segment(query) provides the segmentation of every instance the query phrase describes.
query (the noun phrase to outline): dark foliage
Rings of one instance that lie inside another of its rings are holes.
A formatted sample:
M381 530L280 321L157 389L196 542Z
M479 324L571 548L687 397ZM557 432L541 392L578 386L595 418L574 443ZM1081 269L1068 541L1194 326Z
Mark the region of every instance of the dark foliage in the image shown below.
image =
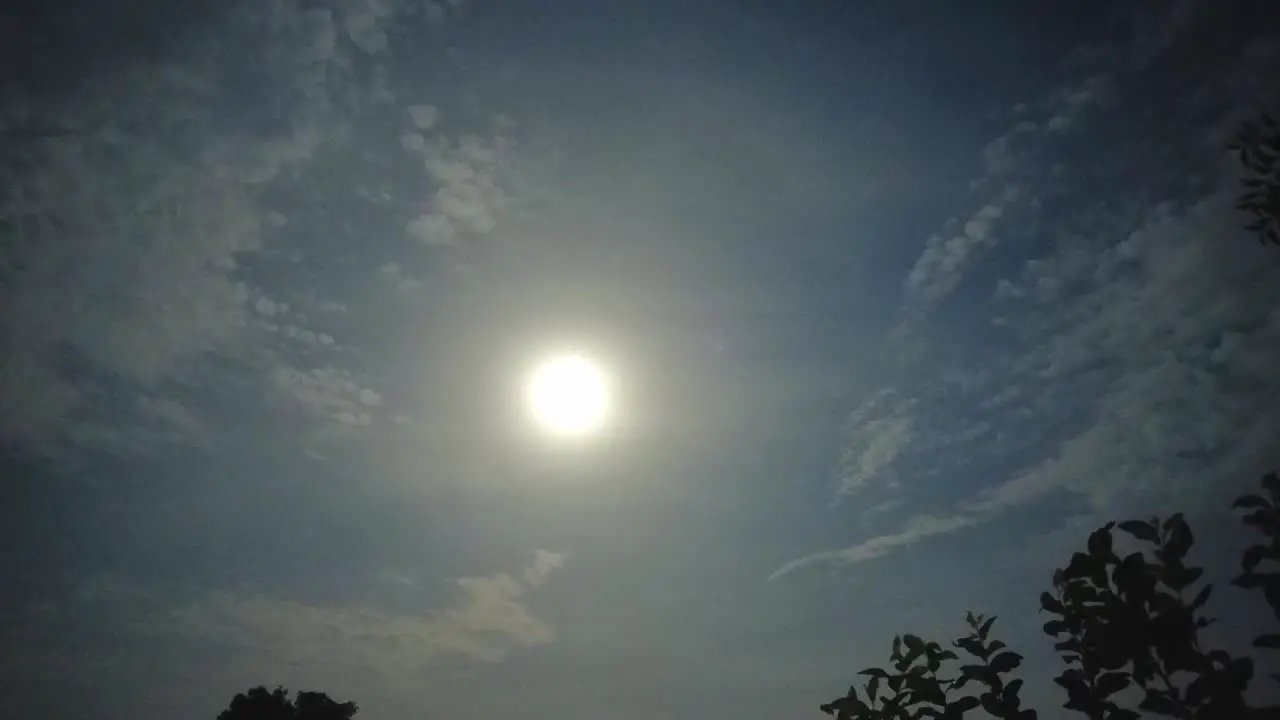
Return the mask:
M1256 233L1260 242L1280 245L1280 125L1270 114L1262 113L1256 122L1245 123L1229 146L1230 150L1237 153L1245 171L1244 190L1237 203L1236 207L1252 216L1245 229Z
M1055 681L1068 695L1063 707L1093 720L1135 720L1146 715L1196 720L1255 720L1280 718L1280 706L1250 707L1244 696L1255 676L1252 659L1205 646L1199 632L1214 622L1202 613L1212 593L1212 585L1198 583L1204 570L1186 561L1195 537L1181 513L1170 517L1109 523L1089 536L1085 551L1074 553L1066 567L1053 572L1053 589L1040 595L1041 610L1052 616L1042 629L1052 637L1066 667ZM853 686L846 696L820 707L840 720L913 720L924 717L957 720L973 709L1003 720L1034 720L1036 711L1021 708L1018 694L1023 681L1004 677L1019 666L1022 657L989 636L993 620L967 614L971 633L951 644L976 660L964 665L955 654L909 634L894 639L890 670L869 667L858 674L869 677L861 699ZM1262 479L1262 493L1241 496L1232 506L1244 512L1243 523L1262 535L1262 540L1243 551L1241 572L1230 584L1248 590L1259 590L1280 622L1280 478L1271 473ZM1280 631L1258 635L1252 646L1265 650L1280 649ZM1116 530L1132 538L1138 549L1122 556L1116 552ZM971 681L977 686L976 694L962 692ZM888 686L889 694L880 696L881 683Z
M842 720L896 720L914 718L938 718L942 720L959 720L969 711L980 707L993 717L1009 720L1036 720L1036 711L1022 709L1019 694L1023 681L1006 677L1022 662L1022 656L1006 649L1005 642L989 639L995 619L969 613L966 618L971 632L950 644L967 655L963 660L954 652L910 634L894 638L889 669L868 668L857 674L867 677L863 697L859 698L857 686L851 686L846 696L820 707L823 711Z
M260 686L236 695L228 708L218 715L218 720L350 720L359 712L354 702L338 703L321 692L299 692L294 700L290 700L288 690L281 687L269 692L265 687Z

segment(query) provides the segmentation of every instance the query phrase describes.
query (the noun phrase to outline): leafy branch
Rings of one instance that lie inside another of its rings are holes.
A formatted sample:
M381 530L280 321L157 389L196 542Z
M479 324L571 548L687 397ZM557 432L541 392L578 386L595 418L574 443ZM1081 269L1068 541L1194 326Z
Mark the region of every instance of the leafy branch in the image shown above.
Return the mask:
M1257 234L1260 242L1280 245L1280 124L1267 113L1261 113L1258 121L1244 123L1232 142L1227 146L1229 150L1238 154L1240 162L1246 174L1242 181L1244 189L1235 207L1253 217L1245 226L1247 230Z
M957 654L935 642L926 642L917 636L909 634L895 637L890 655L891 668L868 667L857 674L868 678L859 697L857 686L851 686L845 696L819 707L822 711L840 720L917 720L921 718L960 720L968 712L980 707L990 716L1004 720L1036 720L1036 711L1022 709L1019 694L1023 680L1015 679L1006 682L1005 677L1021 664L1022 656L1008 650L1002 641L988 639L995 619L968 613L966 619L971 632L951 643L975 661L964 665ZM974 695L961 692L971 680L984 688Z
M1089 535L1084 552L1074 553L1066 566L1053 572L1053 589L1040 595L1040 608L1052 617L1043 625L1066 667L1054 680L1068 695L1063 707L1093 720L1138 720L1144 713L1186 720L1257 720L1280 717L1280 706L1251 707L1245 698L1255 671L1253 659L1206 647L1200 632L1215 621L1203 613L1214 587L1200 581L1205 571L1187 560L1196 539L1183 514L1106 524ZM1022 656L990 637L995 618L967 613L968 633L950 644L966 657L910 634L894 637L888 668L872 667L857 673L867 679L862 688L851 686L845 696L820 707L838 720L959 720L975 709L1002 720L1036 720L1036 711L1021 707L1022 680L1007 677L1022 664ZM1248 547L1241 556L1241 572L1230 584L1247 590L1260 589L1276 618L1280 621L1280 477L1271 473L1262 479L1263 493L1241 496L1232 506L1244 512L1242 522L1262 535L1262 540ZM1252 647L1268 650L1280 649L1280 631L1259 634ZM1129 537L1138 549L1121 556L1116 549L1116 531Z

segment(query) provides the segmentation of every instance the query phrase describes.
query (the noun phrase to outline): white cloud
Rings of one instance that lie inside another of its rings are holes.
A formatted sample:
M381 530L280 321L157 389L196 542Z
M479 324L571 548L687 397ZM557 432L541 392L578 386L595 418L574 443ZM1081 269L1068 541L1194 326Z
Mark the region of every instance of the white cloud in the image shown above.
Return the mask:
M79 138L57 138L25 149L40 171L10 178L0 212L23 231L1 251L7 278L0 289L6 311L0 322L0 394L9 413L0 424L31 441L40 436L46 445L83 395L71 391L70 383L47 370L58 366L57 355L68 347L108 372L142 385L155 385L196 356L234 341L243 323L247 292L228 275L236 253L255 249L259 235L258 216L245 194L238 188L154 154L154 148L127 143L106 132ZM48 403L48 408L26 417L21 409Z
M900 401L891 393L882 393L866 403L852 415L849 421L851 436L842 458L841 483L837 495L846 495L861 489L876 477L879 472L888 467L911 442L914 422L910 403Z
M350 372L331 367L325 367L304 371L284 365L275 371L274 380L286 401L308 414L351 426L367 426L373 422L369 410L381 403L381 395L368 388L363 388L355 382Z
M397 0L345 0L331 9L296 3L237 3L213 26L163 60L106 71L79 85L72 102L13 102L0 109L0 123L68 130L0 150L0 220L18 229L18 237L0 249L0 403L0 435L48 458L68 452L88 438L131 438L114 444L121 453L146 434L115 427L71 427L103 421L111 412L99 405L112 397L94 377L159 389L173 383L194 383L211 353L261 367L279 364L272 348L249 345L264 329L307 347L308 352L335 347L333 333L307 326L307 317L296 312L281 323L288 306L239 282L245 258L308 219L258 205L263 186L300 171L317 149L344 138L365 108L394 99L385 67L368 67L365 56L386 54L391 39L386 30L425 7ZM421 145L424 173L439 179L440 194L422 207L450 224L459 240L491 228L501 205L494 178L504 143L467 138L452 144L438 137ZM436 130L439 114L431 106L417 105L408 114L419 131ZM372 422L369 412L333 403L332 417L355 425ZM94 370L71 378L61 373L67 357ZM317 312L347 312L339 301L308 305ZM421 284L407 277L398 285L405 294L420 294ZM246 102L266 124L240 122ZM452 0L427 6L442 14L461 6ZM288 254L295 262L305 259L297 249ZM452 240L433 232L427 241ZM380 186L379 200L393 198Z
M78 449L109 453L117 455L128 454L145 455L176 447L204 447L210 443L210 432L196 414L174 398L159 396L141 396L130 405L100 409L94 414L81 414L77 422L64 429L61 434L63 441Z
M548 581L550 574L564 565L565 556L541 550L519 573L460 578L454 584L456 594L448 606L418 613L389 611L367 604L319 604L243 591L214 592L164 612L145 611L162 601L153 591L118 580L102 579L86 583L82 599L135 617L145 612L153 620L135 630L177 636L232 645L238 650L236 663L338 667L411 678L432 667L451 662L499 662L514 651L548 644L556 638L554 626L534 614L527 605L529 596ZM401 595L418 586L399 573L385 578L401 586Z
M775 578L802 568L823 565L850 565L877 558L935 536L978 525L1057 493L1069 493L1099 516L1160 512L1203 496L1219 503L1229 499L1232 488L1244 488L1280 457L1270 441L1280 429L1274 410L1280 402L1280 379L1272 370L1280 347L1280 259L1247 239L1231 210L1235 189L1230 180L1220 189L1176 212L1162 202L1138 228L1114 230L1114 250L1131 258L1126 270L1097 283L1098 267L1114 261L1109 251L1081 264L1070 245L1032 266L1031 274L1052 273L1061 284L1093 283L1087 291L1048 299L1028 298L1023 328L1034 342L991 387L991 393L1007 398L986 407L1004 414L1002 422L1016 431L1025 421L1021 406L1011 403L1025 381L1050 400L1029 416L1062 411L1059 398L1078 396L1089 386L1101 387L1101 394L1088 393L1091 420L1084 428L1062 438L1048 458L982 489L941 516L923 515L898 532L791 561L774 573ZM901 422L890 416L879 425L887 453L866 455L869 467L884 470L900 452ZM990 452L976 433L956 449L957 454Z
M909 309L907 317L922 317L959 286L969 265L985 251L999 243L1001 237L993 232L999 219L1012 208L1023 206L1034 207L1036 198L1023 192L1022 187L1034 177L1048 137L1066 132L1089 111L1105 102L1110 95L1112 84L1110 76L1102 74L1087 78L1075 85L1056 89L1041 104L1044 118L1041 124L1026 119L1016 119L1007 131L990 141L982 151L984 173L970 182L970 187L979 190L1004 187L1000 193L979 207L963 224L963 232L956 232L946 227L944 233L930 237L904 284ZM1022 113L1011 113L1016 118Z
M242 354L250 315L275 316L271 299L252 299L236 278L241 256L257 251L272 231L288 222L282 213L257 206L258 187L307 160L315 149L342 135L345 113L366 88L347 79L353 53L380 53L386 44L385 29L409 3L355 0L343 4L339 20L326 8L303 9L296 3L238 3L221 23L165 61L123 65L78 85L74 101L8 103L0 122L69 130L20 144L7 144L0 153L0 218L18 234L0 248L0 411L0 433L49 456L66 450L68 424L99 411L86 405L107 396L82 387L91 375L80 373L74 381L59 371L67 354L107 376L149 388L185 378L207 353ZM256 110L282 121L268 131L251 131L229 120L228 106L244 102L244 83L231 83L236 62L252 68ZM295 335L305 341L313 331L296 327ZM236 47L236 58L227 58L226 47Z
M909 305L917 310L927 310L951 292L959 283L972 254L996 244L997 238L992 231L997 222L1005 213L1007 206L1019 199L1020 193L1016 187L1007 185L998 197L983 205L963 223L963 232L946 239L937 235L930 238L924 251L907 276L905 286Z
M787 562L772 573L767 580L772 581L797 571L817 566L848 566L885 556L892 552L915 544L930 537L951 532L978 524L983 520L970 516L937 517L926 515L913 518L904 530L894 534L879 536L847 548L820 552Z
M501 174L505 171L511 144L500 134L487 140L473 135L463 137L456 143L447 143L438 139L424 145L421 151L425 170L437 189L425 204L424 211L406 224L405 232L410 237L426 245L442 247L458 247L468 240L488 235L497 225L509 206L509 199L499 184Z
M437 109L430 105L421 104L408 107L408 112L415 127L424 131L432 129L439 122L439 113Z
M526 583L532 587L537 587L543 584L553 572L563 567L567 559L567 555L538 549L535 553L533 560L525 569L523 575Z
M1251 241L1232 207L1238 188L1238 171L1216 146L1201 145L1203 117L1266 90L1256 66L1249 85L1212 83L1199 87L1197 100L1160 113L1162 135L1152 139L1142 117L1132 118L1145 143L1117 146L1116 156L1068 181L1065 173L1037 173L1059 163L1043 148L1024 176L1018 222L1039 228L1038 243L1019 248L1022 271L995 283L996 318L977 307L975 344L958 348L970 359L957 358L952 332L945 347L930 347L927 313L903 314L914 326L909 357L915 377L899 378L894 395L915 403L905 416L878 408L848 448L853 488L873 477L892 483L908 466L917 485L894 495L916 503L917 519L897 531L793 560L774 573L775 578L808 567L854 565L941 535L984 524L1035 503L1060 502L1091 519L1222 507L1280 459L1272 440L1280 430L1280 376L1273 371L1280 340L1280 255ZM906 303L936 300L955 287L976 246L1002 231L973 214L961 235L953 222L949 240L935 236L912 271ZM1125 114L1126 107L1112 107L1112 75L1095 73L1091 80L1055 93L1050 117L1076 119L1087 110ZM1152 178L1143 153L1162 146L1180 148L1170 178ZM1049 218L1033 200L1049 186L1065 210ZM945 476L950 484L943 500L934 500L923 484ZM936 420L963 415L965 428L941 428ZM1129 188L1130 194L1098 196L1098 187ZM1045 123L1022 140L1042 142ZM1163 201L1151 190L1174 186ZM1273 70L1280 53L1260 62Z
M380 54L387 50L388 42L386 34L382 27L381 16L387 13L381 7L381 3L370 2L368 3L349 3L345 10L343 21L344 29L349 39L364 52L370 55Z
M182 433L193 436L204 432L204 424L187 408L172 398L149 398L143 397L138 400L137 406L139 411L143 416L168 426Z
M254 309L261 315L268 317L273 317L278 312L278 307L276 303L266 297L261 297L255 301Z

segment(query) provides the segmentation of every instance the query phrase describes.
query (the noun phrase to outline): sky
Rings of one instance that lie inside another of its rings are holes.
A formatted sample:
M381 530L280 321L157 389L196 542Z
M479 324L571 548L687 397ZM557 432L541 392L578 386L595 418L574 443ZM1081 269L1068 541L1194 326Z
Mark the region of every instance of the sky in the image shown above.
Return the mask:
M323 692L361 705L361 718L813 718L904 631L944 640L962 635L965 609L999 615L996 633L1025 656L1026 702L1057 718L1051 641L1041 634L1037 595L1093 528L1108 520L1185 510L1199 534L1196 556L1221 581L1243 546L1228 504L1279 463L1280 251L1249 238L1233 208L1240 172L1224 148L1240 121L1274 103L1280 43L1262 0L1143 2L701 2L597 0L249 0L61 2L8 3L0 13L0 174L0 576L0 685L12 715L47 718L213 718L237 693L257 684ZM618 387L609 431L570 445L530 429L519 386L531 362L568 342L600 360ZM1240 640L1260 621L1261 602L1221 592L1220 642Z

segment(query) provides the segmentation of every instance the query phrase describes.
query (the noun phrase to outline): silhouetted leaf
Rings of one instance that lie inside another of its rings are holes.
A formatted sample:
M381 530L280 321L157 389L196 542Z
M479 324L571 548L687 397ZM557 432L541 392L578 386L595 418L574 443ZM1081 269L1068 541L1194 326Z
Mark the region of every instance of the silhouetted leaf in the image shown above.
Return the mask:
M889 678L889 673L882 669L872 667L874 668L868 668L858 672L857 675L870 676L876 678Z
M978 635L981 640L985 641L989 634L991 628L996 620L996 616L992 616L982 624L978 631Z
M1068 626L1066 622L1061 620L1055 620L1044 623L1043 627L1043 632L1048 635L1057 637L1056 636L1068 631Z
M1242 566L1246 571L1250 571L1254 569L1268 553L1269 549L1265 546L1261 545L1253 545L1243 553L1241 562Z
M1087 545L1089 554L1098 559L1103 560L1114 558L1114 554L1112 550L1113 541L1112 536L1108 527L1104 527L1093 532L1089 537Z
M1065 578L1068 582L1072 580L1083 579L1087 579L1094 575L1097 570L1101 568L1101 563L1088 554L1078 552L1073 554L1071 559L1064 571Z
M841 718L849 717L856 718L869 714L871 710L864 702L857 698L848 696L819 707L824 713Z
M1194 541L1190 528L1181 515L1177 514L1165 522L1169 533L1169 538L1164 549L1174 557L1179 559L1184 558Z
M1254 572L1246 572L1231 580L1231 584L1246 590L1258 588L1262 586L1265 578L1262 574Z
M1241 519L1244 524L1252 526L1264 531L1271 519L1271 514L1267 511L1263 510L1259 510L1242 517Z
M1096 688L1102 697L1107 697L1123 689L1129 685L1130 679L1128 673L1106 673L1099 676L1096 682Z
M946 705L945 693L937 682L924 677L909 677L906 682L907 686L915 695L914 700L927 702L938 705Z
M919 644L916 648L908 650L895 666L901 672L905 672L923 653L923 644Z
M1119 523L1118 527L1138 539L1154 543L1159 542L1159 537L1157 529L1153 524L1135 520L1131 520Z
M1235 679L1238 689L1242 691L1247 685L1252 678L1254 673L1254 664L1252 659L1247 657L1234 658L1229 664L1227 670L1228 674Z
M958 713L963 713L978 707L979 701L977 697L969 696L958 698L954 703L951 703L950 707L958 708Z
M924 651L924 642L917 636L910 634L903 635L903 643L910 652L920 653Z
M1002 652L991 659L989 663L990 668L996 672L1003 673L1011 671L1019 666L1023 657L1016 652Z
M1082 648L1080 641L1075 638L1069 638L1066 640L1058 642L1054 645L1056 650L1064 652L1068 651L1073 652L1080 652Z
M1186 699L1189 704L1196 705L1200 705L1206 700L1213 685L1214 675L1209 673L1203 673L1191 682L1187 687L1185 694Z
M1263 487L1269 492L1274 500L1280 500L1280 477L1275 473L1268 473L1263 477L1262 482Z
M1199 591L1190 605L1189 608L1192 613L1196 612L1205 605L1212 592L1213 586L1211 585L1207 585Z
M992 685L998 678L993 669L985 665L969 664L961 667L960 670L963 676L969 678L973 679L985 685Z
M1182 568L1174 572L1168 573L1165 579L1166 584L1175 590L1181 590L1193 584L1203 573L1203 568Z
M1280 649L1280 634L1265 634L1260 636L1253 641L1253 646L1261 648Z
M1278 619L1280 619L1280 575L1274 574L1270 574L1265 577L1263 585L1264 595L1268 603L1272 607L1276 614Z
M1114 572L1112 578L1121 594L1126 596L1141 592L1149 592L1151 582L1149 578L1146 560L1141 553L1135 552L1124 558Z
M1148 690L1143 700L1139 705L1139 709L1174 716L1178 715L1178 709L1176 705L1173 701L1157 691Z
M1258 495L1251 494L1239 497L1232 505L1233 508L1255 509L1260 508L1270 508L1271 504L1265 499Z
M967 637L958 639L952 643L956 646L960 648L972 655L985 658L987 654L983 646L976 638Z
M1042 610L1059 615L1063 614L1064 610L1062 603L1047 592L1042 592L1040 598L1041 606Z
M994 693L988 692L980 695L980 702L983 708L991 715L997 717L1003 714L1000 701Z

